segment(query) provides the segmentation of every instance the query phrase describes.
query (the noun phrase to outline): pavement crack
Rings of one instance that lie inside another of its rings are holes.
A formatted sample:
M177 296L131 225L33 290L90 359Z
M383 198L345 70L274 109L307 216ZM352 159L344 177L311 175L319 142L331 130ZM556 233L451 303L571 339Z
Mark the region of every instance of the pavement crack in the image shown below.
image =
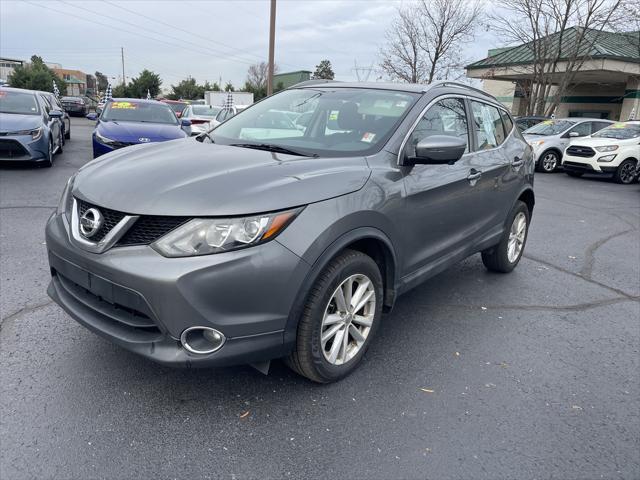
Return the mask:
M579 278L587 282L601 287L611 291L615 293L620 296L624 297L628 299L635 300L639 298L626 292L619 289L598 281L591 278L585 278L581 273L577 273L549 262L538 257L533 256L526 253L523 257L546 266L562 272L566 274L574 277Z
M635 229L627 229L627 230L615 233L610 235L595 242L586 249L585 254L585 261L580 273L581 276L586 279L591 280L592 271L594 266L595 260L595 253L597 250L599 248L607 242L615 238L627 234Z
M24 307L0 319L0 332L6 323L12 321L21 316L25 314L45 307L53 303L54 303L52 299L47 301L33 305Z

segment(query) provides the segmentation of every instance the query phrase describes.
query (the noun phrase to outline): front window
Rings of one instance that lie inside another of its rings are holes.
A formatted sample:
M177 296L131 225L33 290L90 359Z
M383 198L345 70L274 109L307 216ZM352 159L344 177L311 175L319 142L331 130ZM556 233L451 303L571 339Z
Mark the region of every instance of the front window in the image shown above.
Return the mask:
M168 124L178 124L178 120L169 106L163 103L146 103L131 101L113 101L107 103L101 117L101 121L118 121L141 122Z
M40 114L40 110L35 95L30 93L17 92L4 90L0 90L0 113L36 115Z
M570 121L566 120L545 120L522 132L525 134L547 136L560 134L567 130L571 127L575 125L575 122Z
M246 146L268 144L306 154L328 156L361 155L373 153L380 150L418 98L418 94L386 90L351 88L307 88L286 90L262 101L229 119L209 133L215 143Z
M447 98L439 101L429 108L420 120L411 134L407 142L406 153L409 157L415 156L416 147L419 142L429 137L436 135L450 136L462 139L467 143L467 147L465 151L468 151L469 145L469 138L466 113L464 103L462 99L454 98Z
M637 138L640 137L640 124L616 123L592 135L592 138L608 138L621 140Z

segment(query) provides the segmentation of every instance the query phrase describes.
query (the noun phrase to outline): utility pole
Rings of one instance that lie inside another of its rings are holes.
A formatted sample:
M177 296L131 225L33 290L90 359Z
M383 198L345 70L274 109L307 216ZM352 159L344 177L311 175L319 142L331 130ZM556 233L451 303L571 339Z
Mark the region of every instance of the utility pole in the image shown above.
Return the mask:
M271 95L273 92L274 59L275 30L276 10L276 0L270 0L270 23L269 46L268 71L267 80L267 95Z
M122 85L126 87L125 72L124 53L123 47L121 47L121 51L122 67Z

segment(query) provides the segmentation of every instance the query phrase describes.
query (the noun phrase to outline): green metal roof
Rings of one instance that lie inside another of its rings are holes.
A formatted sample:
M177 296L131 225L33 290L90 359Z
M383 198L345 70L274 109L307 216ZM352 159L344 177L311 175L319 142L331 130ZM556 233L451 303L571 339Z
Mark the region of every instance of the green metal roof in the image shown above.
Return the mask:
M587 57L597 59L617 59L640 64L640 32L623 32L619 33L587 29L584 44L579 53L580 58ZM534 59L532 48L532 42L499 51L490 51L490 56L467 66L466 69L476 69L528 64L532 63ZM579 30L577 26L565 30L561 38L560 31L546 37L552 42L550 51L556 51L560 43L561 52L567 52L566 56L562 55L561 60L567 59L568 56L572 56L575 51ZM591 49L586 48L593 43Z

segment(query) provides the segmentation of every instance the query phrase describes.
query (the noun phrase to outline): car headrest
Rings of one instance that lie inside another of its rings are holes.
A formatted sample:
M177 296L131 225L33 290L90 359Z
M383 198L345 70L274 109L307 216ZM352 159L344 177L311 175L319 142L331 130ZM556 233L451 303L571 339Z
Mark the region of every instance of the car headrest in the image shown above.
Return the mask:
M355 130L359 129L362 125L362 115L358 113L358 107L356 103L352 102L346 102L340 106L337 121L338 127L343 130Z

